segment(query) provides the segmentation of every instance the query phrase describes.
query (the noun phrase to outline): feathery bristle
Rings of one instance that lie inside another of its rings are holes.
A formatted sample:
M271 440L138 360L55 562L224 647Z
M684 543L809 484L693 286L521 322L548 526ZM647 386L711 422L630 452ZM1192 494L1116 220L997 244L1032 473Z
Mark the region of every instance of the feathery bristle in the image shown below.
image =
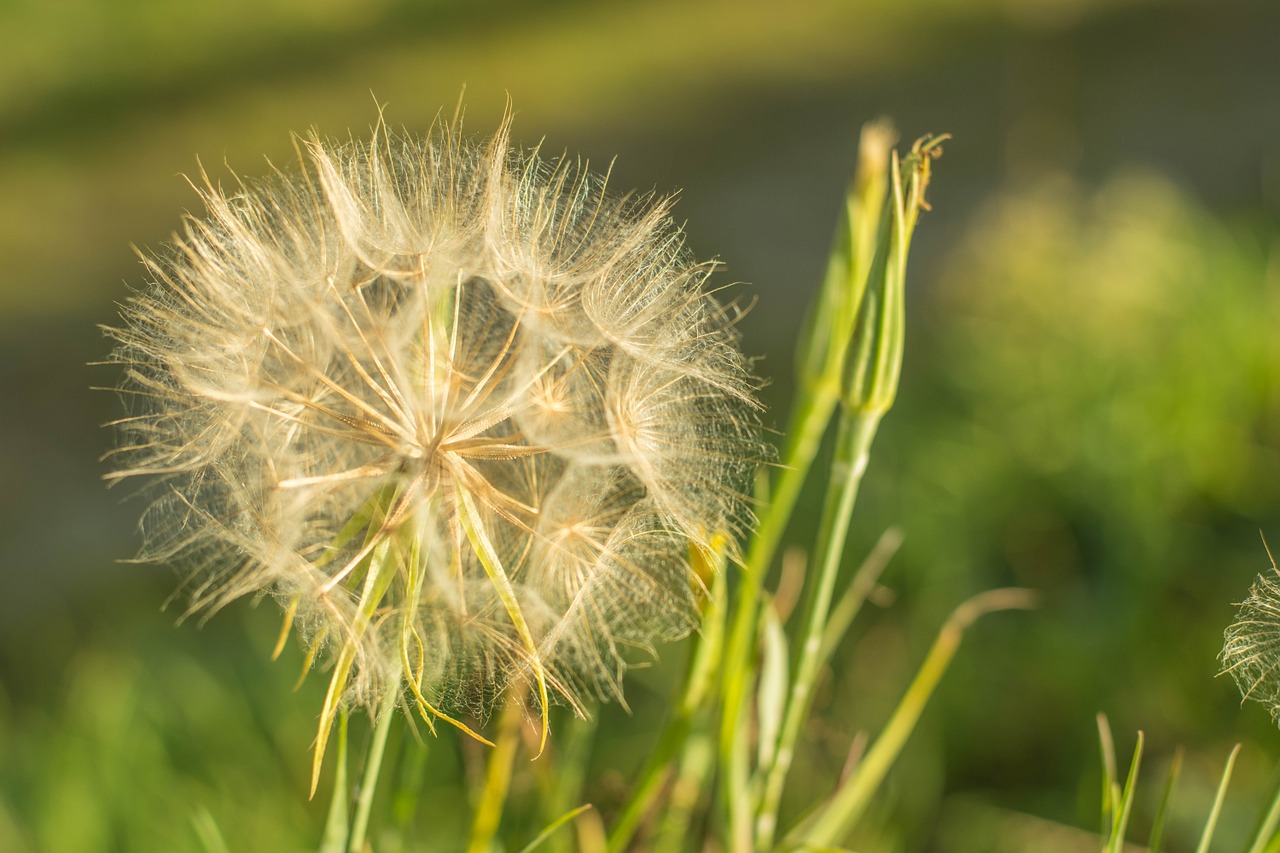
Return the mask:
M205 182L206 219L190 218L169 252L146 260L151 285L124 309L124 327L113 330L131 414L120 422L119 478L142 476L155 482L155 499L144 515L144 558L185 565L196 607L216 608L237 597L266 591L280 598L311 647L327 647L334 670L327 715L340 703L370 705L406 681L423 712L483 711L493 697L515 685L549 691L580 710L584 695L618 695L629 649L682 635L694 626L699 585L688 561L748 518L743 492L761 450L751 376L724 308L703 289L708 267L691 261L662 201L615 197L583 166L510 149L505 128L483 147L444 126L424 141L379 130L370 143L306 140L303 170L228 193Z

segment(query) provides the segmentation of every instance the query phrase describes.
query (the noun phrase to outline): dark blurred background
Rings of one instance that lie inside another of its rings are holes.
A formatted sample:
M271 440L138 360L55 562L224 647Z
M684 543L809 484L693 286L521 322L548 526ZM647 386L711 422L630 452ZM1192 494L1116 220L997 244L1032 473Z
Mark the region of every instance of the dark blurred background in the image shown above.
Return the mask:
M884 424L854 527L851 565L891 523L903 526L907 541L885 578L895 604L865 617L825 685L795 803L823 794L856 730L880 725L949 609L973 591L1014 583L1045 591L1040 612L993 617L974 630L859 838L859 850L1091 850L1099 818L1095 712L1109 713L1123 754L1144 728L1149 776L1134 823L1148 822L1162 768L1178 743L1188 750L1174 840L1192 838L1232 742L1246 742L1220 837L1238 846L1263 805L1280 752L1280 733L1216 671L1222 632L1255 573L1269 568L1259 531L1280 543L1280 49L1280 5L1268 0L885 0L585 2L260 0L197 4L151 0L6 0L0 11L0 850L190 850L214 822L234 849L288 850L312 847L323 807L304 798L319 683L289 693L300 653L269 663L277 623L274 604L234 606L202 627L162 608L175 583L167 568L129 564L139 503L100 482L116 404L111 368L86 366L110 352L100 330L143 276L131 245L158 246L199 203L183 174L257 175L294 159L291 132L365 135L383 106L388 123L423 131L465 93L467 128L488 133L511 98L516 142L613 164L613 187L681 191L677 212L699 257L718 257L741 297L758 303L742 325L746 350L759 356L773 426L784 425L795 339L822 269L862 122L891 115L906 142L929 131L955 134L938 165L910 274L908 361L899 406ZM632 678L633 718L607 709L603 731L618 727L618 755L641 754L662 713L664 666ZM433 808L456 803L443 763ZM602 768L603 799L627 765Z

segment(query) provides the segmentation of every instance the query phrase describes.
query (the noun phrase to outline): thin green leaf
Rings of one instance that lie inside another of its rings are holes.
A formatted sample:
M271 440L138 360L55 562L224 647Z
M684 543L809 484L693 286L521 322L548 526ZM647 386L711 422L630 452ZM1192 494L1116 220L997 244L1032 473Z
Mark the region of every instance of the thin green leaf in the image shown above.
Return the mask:
M822 639L819 661L824 665L830 660L864 604L875 588L881 575L903 542L903 532L894 526L885 531L862 563L848 587L831 612Z
M394 567L390 565L395 544L389 533L392 519L404 505L395 504L399 498L398 491L379 492L365 504L369 512L364 545L350 564L331 578L321 589L327 594L329 588L340 582L353 589L358 579L363 578L356 616L334 662L333 670L320 713L311 777L311 795L316 791L332 725L338 713L341 700L357 656L359 644L394 579ZM344 531L344 540L355 534ZM313 645L312 654L319 649Z
M376 543L356 565L365 572L356 617L334 663L334 668L321 710L316 745L313 756L311 792L316 790L333 721L339 712L342 696L355 663L360 641L370 624L395 575L394 568L390 566L393 541L389 538L378 539L371 532L370 543Z
M200 805L192 816L193 826L201 846L206 853L230 853L230 850L213 816L206 806Z
M423 581L423 565L420 555L420 543L416 537L410 537L404 569L405 592L403 598L405 604L401 619L401 662L405 680L421 716L434 736L436 732L434 720L442 720L455 727L472 738L490 747L495 746L492 742L463 723L431 704L422 692L423 675L426 665L426 651L417 627L417 610L422 597L420 592Z
M1215 800L1198 846L1195 853L1208 853L1208 852L1233 770L1236 759L1241 748L1241 744L1236 744L1229 756L1220 781Z
M1272 798L1270 806L1257 831L1249 853L1275 853L1280 850L1280 837L1277 833L1277 828L1280 824L1280 784L1278 784Z
M1117 773L1117 765L1114 742L1108 719L1104 713L1099 712L1096 716L1102 765L1102 784L1101 799L1102 835L1109 835L1108 827L1112 825L1112 818L1119 810L1119 791Z
M878 737L847 782L839 788L831 799L787 835L787 843L792 846L808 845L820 847L834 845L855 826L896 759L960 645L965 632L976 620L989 613L1010 609L1027 609L1035 606L1036 598L1031 591L1020 589L997 589L975 596L958 606L944 625L911 684Z
M1111 853L1122 853L1124 845L1124 840L1136 790L1136 785L1139 774L1145 738L1143 731L1138 731L1137 740L1123 791L1120 797L1119 806L1115 814L1108 848Z
M1160 853L1162 845L1165 827L1168 817L1173 793L1180 774L1183 761L1183 751L1180 747L1175 753L1165 783L1154 820L1149 842L1149 853Z
M519 853L531 853L547 840L561 827L571 821L584 812L592 808L592 804L584 804L573 809L558 818L541 831L531 842L519 851Z

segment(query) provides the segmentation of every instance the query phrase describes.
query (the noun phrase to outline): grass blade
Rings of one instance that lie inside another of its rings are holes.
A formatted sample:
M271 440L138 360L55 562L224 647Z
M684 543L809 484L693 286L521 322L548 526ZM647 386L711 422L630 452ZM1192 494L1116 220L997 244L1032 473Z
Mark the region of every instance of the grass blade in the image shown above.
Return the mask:
M786 839L791 846L824 848L837 844L853 827L861 816L906 742L916 723L959 647L965 631L979 618L993 612L1010 609L1028 609L1036 605L1035 595L1028 590L1011 588L990 591L971 598L956 609L944 625L914 679L876 741L848 780L823 807Z
M1168 817L1172 795L1181 772L1184 754L1182 749L1178 749L1175 753L1165 783L1154 820L1149 842L1149 853L1160 853L1163 840L1164 830Z
M1277 785L1275 793L1272 798L1270 806L1257 831L1249 853L1274 853L1280 849L1280 835L1277 835L1277 828L1280 824L1280 785Z
M571 810L558 818L546 827L527 845L521 849L518 853L532 853L548 839L561 827L571 821L584 812L592 808L591 804L584 804Z
M1195 853L1208 853L1212 838L1234 767L1241 745L1237 744L1233 749L1228 759L1221 778L1213 806L1206 824L1199 844Z
M1109 853L1122 853L1124 846L1124 840L1135 794L1145 740L1143 731L1138 731L1137 740L1123 791L1120 796L1113 818L1113 824L1108 846Z
M1103 773L1101 796L1102 834L1109 837L1108 827L1112 821L1112 817L1119 809L1119 794L1116 757L1114 742L1108 719L1105 714L1100 712L1096 716Z

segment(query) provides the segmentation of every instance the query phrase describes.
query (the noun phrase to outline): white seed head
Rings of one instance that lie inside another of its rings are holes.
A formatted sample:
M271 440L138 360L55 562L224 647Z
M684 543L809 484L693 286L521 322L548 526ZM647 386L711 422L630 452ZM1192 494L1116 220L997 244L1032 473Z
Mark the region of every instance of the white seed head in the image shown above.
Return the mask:
M1274 721L1280 725L1280 570L1272 558L1271 570L1256 577L1246 600L1239 604L1236 617L1224 633L1224 644L1219 657L1222 664L1222 673L1231 673L1244 700L1254 700L1266 705Z
M582 165L512 150L504 129L484 146L464 141L456 127L443 127L424 140L378 131L370 143L306 140L303 169L228 192L205 183L206 218L190 218L168 252L145 260L151 284L123 309L124 327L113 331L130 415L120 422L119 477L146 476L156 488L143 520L143 558L185 565L196 606L216 608L239 596L265 592L277 596L313 651L326 650L334 669L330 700L366 704L405 684L423 708L481 710L512 685L539 685L578 708L584 695L617 695L628 649L683 635L694 625L699 587L690 556L739 531L748 518L742 493L761 451L749 368L737 349L732 314L703 289L709 267L692 262L663 202L614 196Z

